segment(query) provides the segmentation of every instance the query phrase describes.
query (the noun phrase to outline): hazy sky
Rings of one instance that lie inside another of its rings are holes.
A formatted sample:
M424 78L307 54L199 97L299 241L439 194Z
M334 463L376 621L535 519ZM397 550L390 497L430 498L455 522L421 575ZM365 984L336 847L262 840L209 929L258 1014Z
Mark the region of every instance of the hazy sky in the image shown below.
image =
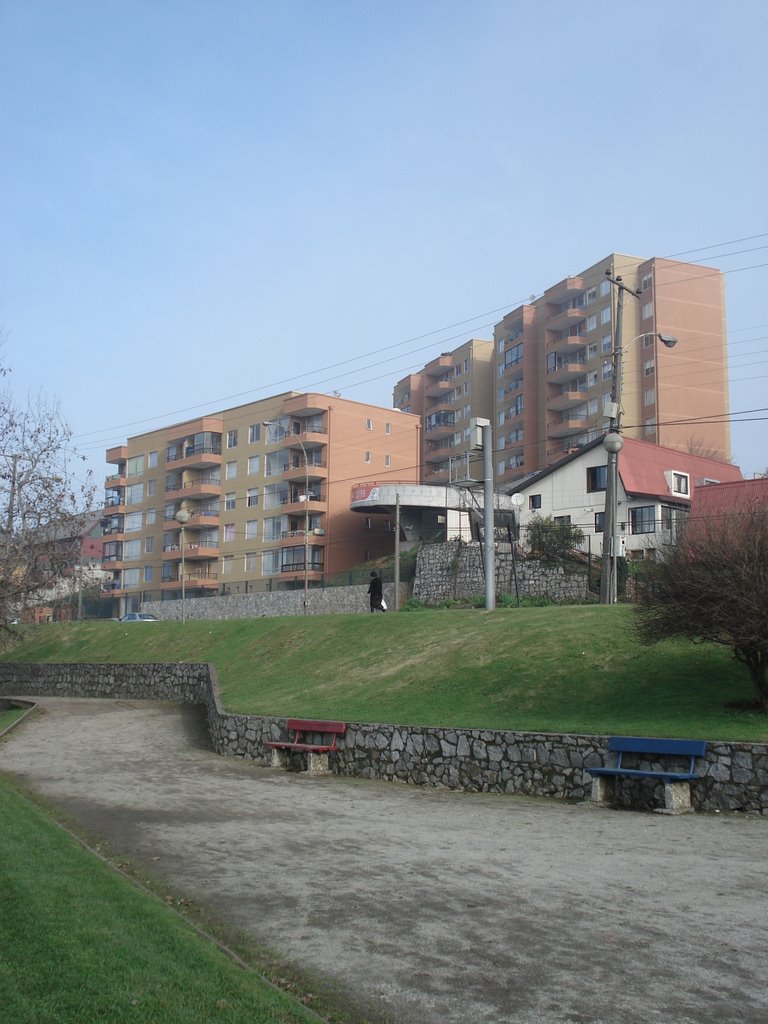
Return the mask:
M0 186L0 323L9 336L3 354L17 395L40 389L56 397L101 482L105 447L169 422L288 389L340 390L345 397L390 406L394 381L471 336L487 337L506 310L613 251L702 262L726 271L734 457L747 475L768 465L768 244L766 113L768 10L765 0L646 0L641 4L496 0L356 0L0 0Z

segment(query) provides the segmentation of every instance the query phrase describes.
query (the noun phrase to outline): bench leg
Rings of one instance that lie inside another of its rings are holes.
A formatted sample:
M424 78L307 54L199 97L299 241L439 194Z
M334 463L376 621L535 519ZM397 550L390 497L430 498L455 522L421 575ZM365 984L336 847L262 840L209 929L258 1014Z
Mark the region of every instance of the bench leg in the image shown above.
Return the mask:
M271 748L270 768L284 768L286 769L290 767L290 757L289 752L283 749Z
M611 776L598 775L592 777L592 784L591 799L593 803L600 804L612 803L615 798L615 777Z
M692 811L690 782L666 782L664 786L665 804L665 811L672 813L686 813Z
M308 752L307 759L308 773L312 775L329 773L329 759L327 753Z

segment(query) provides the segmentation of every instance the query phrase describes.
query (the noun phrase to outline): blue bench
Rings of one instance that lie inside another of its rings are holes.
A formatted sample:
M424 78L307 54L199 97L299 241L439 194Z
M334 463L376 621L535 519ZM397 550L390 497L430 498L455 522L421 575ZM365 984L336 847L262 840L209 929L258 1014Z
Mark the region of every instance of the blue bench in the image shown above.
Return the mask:
M616 794L616 780L622 778L649 779L664 783L665 809L670 812L691 811L690 783L699 777L694 764L695 758L704 756L707 749L707 741L621 736L609 738L608 751L618 755L615 766L586 767L585 771L593 776L592 789L592 802L602 804L613 801ZM640 768L625 765L625 755L631 755L634 764L643 761L661 765L661 758L677 758L678 767Z

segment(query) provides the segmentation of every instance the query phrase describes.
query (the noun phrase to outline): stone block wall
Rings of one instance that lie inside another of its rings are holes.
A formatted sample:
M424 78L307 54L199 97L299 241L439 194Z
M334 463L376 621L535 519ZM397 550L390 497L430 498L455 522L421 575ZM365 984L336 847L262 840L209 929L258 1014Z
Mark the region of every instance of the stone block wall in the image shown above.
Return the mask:
M348 722L346 734L339 738L339 750L330 756L331 769L337 774L473 791L536 796L578 801L590 798L591 779L585 768L608 763L607 736L513 732ZM40 696L156 699L199 704L204 706L213 748L220 754L250 759L266 766L270 759L263 741L286 736L286 718L231 714L222 707L215 672L211 666L200 664L148 665L36 665L0 662L0 696L28 697ZM743 811L768 815L768 744L710 742L706 756L696 763L702 777L692 785L692 804L699 811ZM647 781L622 780L617 803L625 807L644 808L664 807L663 785Z
M442 544L422 545L418 555L413 597L428 605L436 605L448 600L465 600L485 593L485 578L481 544L454 541ZM588 582L586 573L566 573L562 567L548 567L536 561L513 556L511 550L501 549L496 551L496 593L501 594L515 594L515 572L520 596L546 597L559 602L582 600L588 597Z
M220 620L304 615L304 595L303 590L224 595L185 600L186 615L187 619ZM369 599L366 585L325 588L309 588L306 614L312 615L369 613ZM143 602L140 611L156 615L159 619L180 621L182 616L181 600L156 602ZM384 596L389 607L393 607L394 597L394 585L384 584ZM407 601L407 583L401 586L401 603Z

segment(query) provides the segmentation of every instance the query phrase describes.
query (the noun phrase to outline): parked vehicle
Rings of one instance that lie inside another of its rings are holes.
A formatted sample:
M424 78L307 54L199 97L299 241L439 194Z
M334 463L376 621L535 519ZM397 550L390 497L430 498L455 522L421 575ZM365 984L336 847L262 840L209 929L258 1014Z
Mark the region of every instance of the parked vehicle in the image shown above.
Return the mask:
M125 615L119 620L122 622L149 621L158 621L157 617L151 614L145 613L132 612Z

